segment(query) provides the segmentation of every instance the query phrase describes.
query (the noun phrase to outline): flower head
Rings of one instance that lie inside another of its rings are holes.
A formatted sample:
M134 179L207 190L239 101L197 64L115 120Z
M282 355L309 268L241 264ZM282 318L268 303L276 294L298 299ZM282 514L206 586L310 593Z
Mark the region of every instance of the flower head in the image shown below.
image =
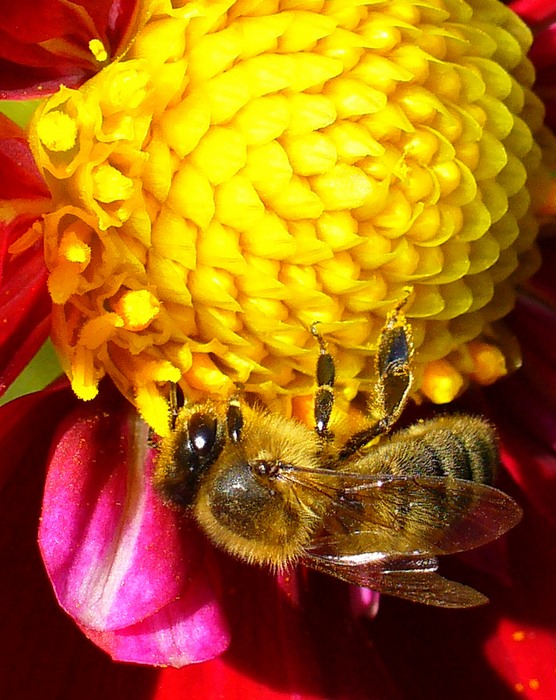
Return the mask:
M160 434L167 430L166 383L179 380L188 397L229 391L237 381L269 402L282 397L282 410L307 408L296 397L311 392L317 348L309 328L316 321L336 362L346 401L372 383L374 345L387 313L403 301L415 335L419 391L436 401L450 401L470 379L488 385L520 362L512 337L496 322L513 306L515 287L538 265L535 241L554 158L554 140L542 126L543 109L531 91L533 68L524 56L532 37L518 19L496 0L278 0L58 2L50 23L41 24L53 3L41 0L24 32L14 32L20 6L0 18L0 27L26 67L3 72L0 95L56 92L38 110L30 132L33 151L52 197L29 166L20 131L0 151L0 168L26 175L25 186L6 177L3 228L6 255L2 278L8 333L0 349L1 380L8 383L49 329L41 245L45 242L55 339L76 394L93 402L81 407L68 390L57 387L1 409L0 439L5 457L2 517L11 519L2 550L16 577L4 579L9 622L30 622L39 652L55 647L54 672L65 679L63 644L85 650L87 668L112 668L52 607L44 567L62 606L91 640L117 660L189 667L160 673L158 698L222 692L235 697L395 697L397 685L414 698L453 692L452 658L465 667L460 696L500 690L481 648L515 691L553 694L552 630L544 620L552 591L535 572L554 537L550 506L551 457L532 440L523 444L503 425L503 460L544 518L525 534L512 533L483 567L477 587L492 595L492 607L470 612L454 637L452 617L388 601L372 630L373 648L358 616L364 597L336 581L300 570L277 577L220 556L192 528L190 521L163 507L151 484L152 454L147 451L147 428L125 402L100 380L107 373ZM553 354L525 349L538 395L551 394ZM22 550L24 507L40 486L40 469L49 462L39 537L44 569L36 550L36 512L28 521ZM523 423L552 451L552 422L542 413L542 399ZM518 375L497 389L511 415ZM536 303L531 314L515 316L538 339ZM5 658L24 649L6 633ZM57 625L43 624L38 608L46 605ZM151 694L152 673L141 677L141 693ZM21 269L35 284L21 289ZM395 670L393 682L384 671L383 659ZM31 596L18 583L32 578Z
M187 396L200 392L227 393L238 382L268 400L310 393L315 356L309 325L319 322L334 351L347 400L366 387L372 375L372 349L386 313L413 288L406 308L415 334L420 389L436 402L451 401L470 377L489 384L516 362L493 323L513 307L515 284L531 274L538 262L536 210L549 181L545 160L552 161L554 146L542 125L542 108L530 89L534 74L525 55L531 36L516 16L498 2L298 2L186 2L177 7L160 0L124 55L78 89L62 88L38 110L30 135L35 157L54 196L54 212L44 217L43 230L53 308L53 335L76 394L87 400L96 395L99 379L107 373L161 435L167 431L166 382L180 382Z

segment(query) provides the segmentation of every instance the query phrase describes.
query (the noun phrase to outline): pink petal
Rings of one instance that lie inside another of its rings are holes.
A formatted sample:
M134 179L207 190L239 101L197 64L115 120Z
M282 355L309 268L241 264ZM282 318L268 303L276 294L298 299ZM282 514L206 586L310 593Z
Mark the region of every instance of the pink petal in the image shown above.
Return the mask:
M124 629L105 632L98 632L82 627L83 632L96 644L109 653L114 660L153 665L161 665L179 668L186 665L211 659L225 650L229 643L229 635L225 621L204 576L200 576L191 581L182 597L166 606L147 619Z
M64 389L50 389L24 397L0 408L0 453L2 457L0 476L0 697L12 700L119 700L151 700L158 670L114 662L88 640L56 602L37 547L37 532L48 450L58 423L67 412L75 407L77 400L66 383Z
M162 503L152 488L149 476L152 456L147 447L148 429L128 407L108 411L98 401L76 411L63 422L51 459L46 483L39 540L44 561L60 604L83 626L102 632L130 626L149 617L179 597L199 565L198 542L195 532L187 532L187 525Z

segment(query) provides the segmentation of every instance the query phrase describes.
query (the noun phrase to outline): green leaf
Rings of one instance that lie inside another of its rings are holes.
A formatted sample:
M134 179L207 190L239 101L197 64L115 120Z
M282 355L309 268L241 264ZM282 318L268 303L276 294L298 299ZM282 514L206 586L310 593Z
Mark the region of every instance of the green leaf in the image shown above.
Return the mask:
M21 396L41 390L62 374L62 371L54 348L50 340L47 340L32 360L11 385L6 392L0 399L0 406L5 404Z

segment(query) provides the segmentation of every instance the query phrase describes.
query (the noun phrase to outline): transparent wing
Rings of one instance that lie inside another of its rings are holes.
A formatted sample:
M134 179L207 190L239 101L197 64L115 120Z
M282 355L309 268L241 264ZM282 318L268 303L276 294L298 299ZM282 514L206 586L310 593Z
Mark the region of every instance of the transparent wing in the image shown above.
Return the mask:
M347 556L367 552L386 552L399 555L423 552L433 556L463 551L477 547L497 538L519 522L522 512L513 499L497 489L486 485L456 478L388 475L365 475L322 469L304 469L288 466L280 476L303 488L318 492L321 500L326 502L322 528L315 536L308 550L312 555L333 556Z
M413 601L435 606L453 608L474 607L489 602L486 597L471 587L444 578L436 573L438 563L435 557L427 557L419 553L403 556L395 556L384 553L375 553L370 556L337 557L308 554L302 560L305 565L353 584L368 587L379 592Z

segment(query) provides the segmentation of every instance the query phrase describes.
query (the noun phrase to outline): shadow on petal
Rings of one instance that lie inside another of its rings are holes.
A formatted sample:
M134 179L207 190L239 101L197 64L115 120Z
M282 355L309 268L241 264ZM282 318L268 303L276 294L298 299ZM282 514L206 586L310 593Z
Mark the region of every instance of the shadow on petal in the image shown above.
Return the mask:
M274 576L264 570L242 564L217 553L217 564L222 572L224 605L232 631L232 641L228 651L216 659L177 670L161 670L154 700L163 700L205 697L206 688L211 688L211 696L235 700L254 698L258 700L318 700L401 700L395 681L389 674L372 641L372 632L353 614L350 587L336 579L302 569Z

